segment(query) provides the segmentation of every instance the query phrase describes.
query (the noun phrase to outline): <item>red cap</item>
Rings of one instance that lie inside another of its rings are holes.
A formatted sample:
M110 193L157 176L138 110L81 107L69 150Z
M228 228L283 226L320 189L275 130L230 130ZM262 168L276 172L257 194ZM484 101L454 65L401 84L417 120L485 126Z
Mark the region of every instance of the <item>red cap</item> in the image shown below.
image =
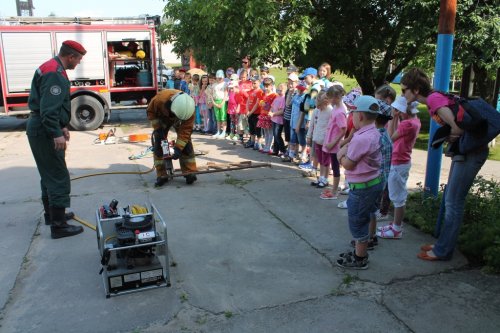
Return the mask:
M62 43L62 44L73 49L74 50L83 55L85 55L87 52L83 46L79 43L75 41L71 40L67 40Z
M179 72L183 72L186 73L186 69L182 68L181 69L180 67Z

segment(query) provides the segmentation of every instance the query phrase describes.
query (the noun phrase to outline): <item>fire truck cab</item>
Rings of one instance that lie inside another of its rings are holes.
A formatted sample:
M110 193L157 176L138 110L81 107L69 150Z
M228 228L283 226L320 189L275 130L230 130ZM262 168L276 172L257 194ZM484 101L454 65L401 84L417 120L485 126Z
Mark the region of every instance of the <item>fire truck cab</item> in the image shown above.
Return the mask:
M160 50L156 30L160 23L159 16L152 17L116 18L112 19L100 18L54 18L15 17L0 20L0 101L4 114L17 116L29 114L27 103L31 86L31 81L36 70L42 63L57 55L62 42L69 39L77 41L86 47L87 52L80 64L73 70L66 71L71 82L71 127L76 130L95 130L110 116L111 111L116 109L145 108L147 104L158 91L157 66L162 57L156 53Z

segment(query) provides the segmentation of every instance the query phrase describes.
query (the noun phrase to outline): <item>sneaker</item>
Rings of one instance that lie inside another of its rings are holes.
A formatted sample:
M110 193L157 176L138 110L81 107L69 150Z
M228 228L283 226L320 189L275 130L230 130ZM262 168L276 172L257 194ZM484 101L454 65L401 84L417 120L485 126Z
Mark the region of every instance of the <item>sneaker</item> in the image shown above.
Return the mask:
M293 159L289 156L287 155L284 155L281 160L283 161L281 162L291 162L292 160Z
M250 141L248 141L244 144L244 148L250 148L254 146L254 142Z
M234 135L232 138L232 141L236 141L235 142L240 140L240 139L238 135Z
M347 209L347 200L343 200L345 201L341 201L337 206L338 208L343 209Z
M329 190L325 190L321 193L320 198L320 199L327 200L334 200L338 198L336 194L335 194Z
M255 143L253 147L253 150L260 150L261 148L260 144L259 143Z
M307 162L299 164L299 169L304 170L308 170L312 169L312 163L310 162Z
M217 139L218 139L221 133L222 132L217 132L216 134L212 135L212 138Z
M233 140L233 136L234 135L230 134L226 136L225 139L228 140L232 141Z
M320 179L316 179L316 180L311 182L310 185L316 187L317 187L320 182Z
M375 246L379 245L378 244L378 239L375 237L368 241L367 250L371 251L375 249ZM350 240L352 241L350 243L351 247L355 248L355 244L356 244L355 240Z
M377 226L377 231L386 231L392 228L392 226L393 222L390 222L389 224L378 227Z
M328 186L328 181L322 180L320 180L317 185L317 188L324 188Z
M337 266L344 268L350 269L363 270L368 268L368 256L365 257L360 259L361 260L356 260L354 253L350 252L347 252L340 255L339 254L339 259L336 260L336 261Z
M397 231L393 229L392 224L388 230L378 231L376 233L378 237L386 239L401 239L403 230Z
M340 192L342 195L348 195L350 190L349 188L346 188Z
M226 136L226 132L224 131L222 132L221 132L217 138L218 139L224 139Z

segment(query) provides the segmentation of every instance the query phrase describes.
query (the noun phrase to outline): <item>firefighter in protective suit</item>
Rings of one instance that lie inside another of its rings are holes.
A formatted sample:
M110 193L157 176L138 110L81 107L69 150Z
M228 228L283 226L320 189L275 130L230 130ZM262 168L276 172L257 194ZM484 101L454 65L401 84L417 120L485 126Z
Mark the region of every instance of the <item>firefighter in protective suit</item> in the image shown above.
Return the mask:
M195 103L192 97L181 91L173 89L169 89L159 92L150 102L147 109L147 117L151 122L153 128L154 150L154 163L157 175L155 186L158 187L163 185L169 180L163 162L163 152L161 146L161 140L168 140L168 132L171 127L175 129L177 136L174 147L173 159L179 159L180 166L183 173L197 172L197 170L193 146L191 140L195 117ZM185 175L186 184L191 184L198 179L195 175Z

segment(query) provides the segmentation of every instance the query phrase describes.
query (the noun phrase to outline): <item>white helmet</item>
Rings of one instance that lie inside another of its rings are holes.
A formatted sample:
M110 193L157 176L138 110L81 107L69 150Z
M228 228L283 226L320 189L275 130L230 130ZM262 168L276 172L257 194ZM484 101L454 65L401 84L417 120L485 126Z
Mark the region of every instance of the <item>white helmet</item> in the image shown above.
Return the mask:
M186 120L190 118L193 114L195 110L195 103L192 97L185 93L179 93L174 95L172 99L171 110L176 116L179 120Z

